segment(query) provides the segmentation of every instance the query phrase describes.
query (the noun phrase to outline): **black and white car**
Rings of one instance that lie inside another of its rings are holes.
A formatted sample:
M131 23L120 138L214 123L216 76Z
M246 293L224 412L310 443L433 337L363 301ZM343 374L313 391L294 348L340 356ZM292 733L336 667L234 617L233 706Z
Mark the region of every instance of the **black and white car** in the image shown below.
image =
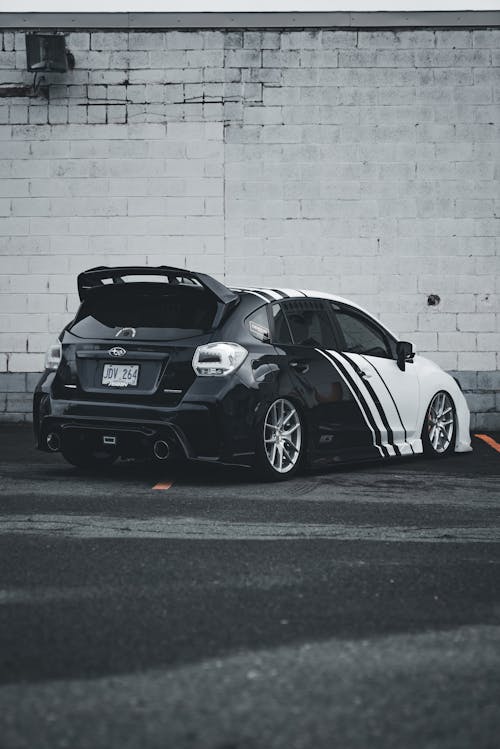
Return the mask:
M80 467L106 465L121 457L167 459L174 455L200 461L256 467L267 478L282 479L292 476L301 465L324 465L426 453L437 457L470 450L469 413L463 394L453 378L428 359L415 355L409 342L400 341L378 321L354 303L330 294L290 289L228 288L208 275L165 266L155 267L98 267L81 273L77 279L81 304L76 315L47 353L45 370L34 394L34 428L39 449L60 452L71 463Z

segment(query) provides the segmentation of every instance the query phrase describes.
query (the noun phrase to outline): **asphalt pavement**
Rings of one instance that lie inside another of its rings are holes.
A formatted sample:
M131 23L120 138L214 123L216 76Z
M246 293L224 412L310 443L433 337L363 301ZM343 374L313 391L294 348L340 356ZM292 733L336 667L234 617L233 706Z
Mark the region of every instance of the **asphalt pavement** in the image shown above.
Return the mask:
M499 434L489 433L490 443L473 438L474 452L436 462L422 457L303 474L284 484L259 484L249 471L213 467L118 464L103 473L91 474L69 467L60 456L36 452L29 426L0 424L0 749L327 749L498 749L500 732L500 472Z

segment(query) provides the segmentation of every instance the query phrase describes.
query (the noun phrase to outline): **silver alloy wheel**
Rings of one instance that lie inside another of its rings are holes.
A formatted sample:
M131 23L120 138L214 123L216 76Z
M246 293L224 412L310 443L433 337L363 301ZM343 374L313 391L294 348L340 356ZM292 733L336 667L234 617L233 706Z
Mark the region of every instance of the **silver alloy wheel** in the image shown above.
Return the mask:
M447 451L453 438L455 423L455 418L453 404L447 393L443 392L439 392L434 396L429 407L427 419L427 424L429 441L435 452L441 454Z
M263 431L265 452L270 465L277 472L283 474L292 470L299 459L302 441L300 416L292 403L285 399L278 399L270 406L265 417Z

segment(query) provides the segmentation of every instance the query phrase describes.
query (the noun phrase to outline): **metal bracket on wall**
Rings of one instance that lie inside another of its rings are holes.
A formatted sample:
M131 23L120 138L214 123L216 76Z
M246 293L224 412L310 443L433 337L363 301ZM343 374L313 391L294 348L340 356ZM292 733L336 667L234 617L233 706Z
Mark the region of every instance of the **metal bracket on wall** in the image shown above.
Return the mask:
M21 85L9 83L0 83L0 98L17 97L26 97L33 98L41 96L46 99L49 99L49 87L44 76L40 76L37 81L37 73L35 73L32 85Z

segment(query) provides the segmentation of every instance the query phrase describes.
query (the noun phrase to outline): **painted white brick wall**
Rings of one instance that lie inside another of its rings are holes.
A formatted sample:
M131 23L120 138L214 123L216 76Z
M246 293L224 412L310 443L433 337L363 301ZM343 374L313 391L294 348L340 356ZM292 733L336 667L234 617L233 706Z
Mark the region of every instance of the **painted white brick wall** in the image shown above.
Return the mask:
M50 75L50 97L0 98L0 372L39 371L47 343L76 309L76 274L87 266L118 263L167 263L205 270L230 283L281 285L324 289L350 296L379 315L392 328L447 369L486 372L499 370L500 76L500 30L403 30L395 31L206 31L82 32L68 34L67 44L76 57L75 71ZM33 82L25 67L24 32L5 32L0 52L3 81L19 85ZM442 299L435 308L427 305L430 293Z
M208 272L224 275L223 164L223 123L184 123L129 125L76 124L2 127L10 130L10 137L0 140L0 168L6 176L2 186L6 193L11 183L15 197L2 199L11 206L0 223L0 245L2 249L0 276L0 351L5 354L0 363L3 371L16 372L37 371L42 368L43 354L57 329L70 319L78 303L76 292L76 274L87 267L103 264L135 263L155 265L167 262L184 267L192 264Z

